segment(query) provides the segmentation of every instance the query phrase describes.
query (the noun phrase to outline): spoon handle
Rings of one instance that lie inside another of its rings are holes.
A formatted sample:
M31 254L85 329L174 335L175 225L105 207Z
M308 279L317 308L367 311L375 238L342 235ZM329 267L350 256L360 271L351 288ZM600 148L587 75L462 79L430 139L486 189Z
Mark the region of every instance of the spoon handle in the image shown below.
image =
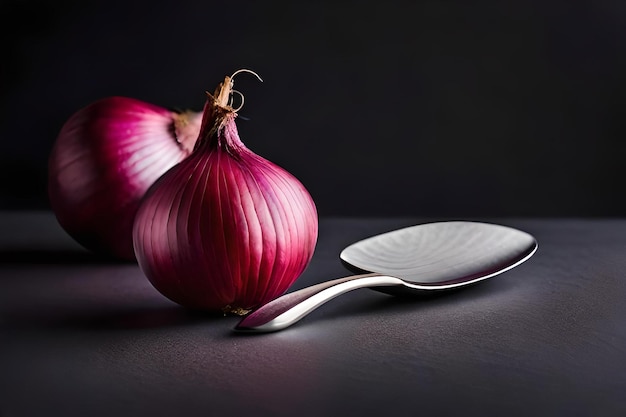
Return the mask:
M281 330L293 324L318 307L341 294L360 288L383 286L393 286L405 284L402 280L394 277L373 273L369 273L341 278L325 282L298 290L279 297L257 309L242 319L234 329L240 331L269 332Z

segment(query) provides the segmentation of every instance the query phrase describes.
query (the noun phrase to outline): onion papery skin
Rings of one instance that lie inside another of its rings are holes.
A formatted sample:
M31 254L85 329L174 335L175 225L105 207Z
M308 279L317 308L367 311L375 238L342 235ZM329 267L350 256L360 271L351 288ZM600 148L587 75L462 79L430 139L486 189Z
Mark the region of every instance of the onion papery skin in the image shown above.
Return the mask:
M318 235L318 216L313 199L300 181L284 169L250 151L240 140L235 122L236 112L217 106L210 97L204 111L203 127L194 153L159 179L146 194L137 214L133 234L136 255L140 268L159 292L180 305L198 310L243 314L285 293L306 268L313 255Z
M101 99L75 112L63 125L52 148L48 163L48 193L50 205L60 225L69 235L86 248L98 254L122 260L135 260L132 238L132 224L141 199L150 186L164 173L191 153L200 130L202 113L198 112L178 112L128 97L114 96Z

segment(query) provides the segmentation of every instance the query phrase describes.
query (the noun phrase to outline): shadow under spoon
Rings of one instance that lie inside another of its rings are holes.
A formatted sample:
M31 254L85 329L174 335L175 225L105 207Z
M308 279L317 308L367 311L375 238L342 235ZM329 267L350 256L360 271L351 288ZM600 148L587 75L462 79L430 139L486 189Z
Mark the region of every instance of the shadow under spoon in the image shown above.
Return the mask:
M346 265L358 270L370 272L324 282L289 293L275 299L247 315L236 325L235 330L242 332L271 332L284 329L297 322L309 313L330 300L342 294L358 288L368 288L395 295L403 295L452 289L473 284L502 273L524 262L534 254L538 246L534 237L527 233L507 226L480 222L462 221L444 221L417 225L388 232L364 239L345 248L339 256Z

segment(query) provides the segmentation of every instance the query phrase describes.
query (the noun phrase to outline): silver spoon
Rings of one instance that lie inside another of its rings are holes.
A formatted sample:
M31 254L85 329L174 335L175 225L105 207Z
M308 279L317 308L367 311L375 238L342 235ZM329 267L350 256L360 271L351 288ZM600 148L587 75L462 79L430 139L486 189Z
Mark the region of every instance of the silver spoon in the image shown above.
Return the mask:
M475 283L502 273L524 262L534 254L538 246L534 237L525 232L505 226L480 222L458 221L448 221L416 225L377 235L352 244L341 252L340 259L349 267L369 273L350 276L325 282L286 294L262 306L245 317L236 325L235 330L245 332L269 332L281 330L293 324L318 307L339 295L358 288L369 288L395 295L414 294L419 292L451 289Z

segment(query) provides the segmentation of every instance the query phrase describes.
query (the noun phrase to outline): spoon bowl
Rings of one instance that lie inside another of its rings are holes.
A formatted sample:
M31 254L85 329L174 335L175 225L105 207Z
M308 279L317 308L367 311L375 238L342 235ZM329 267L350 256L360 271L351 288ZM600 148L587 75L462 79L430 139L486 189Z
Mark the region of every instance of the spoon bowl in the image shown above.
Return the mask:
M234 330L248 332L268 332L280 330L290 326L318 307L339 295L358 288L368 288L394 295L411 295L422 292L447 290L474 284L505 272L529 259L536 251L538 246L534 237L527 233L507 226L480 222L458 221L448 221L416 225L376 235L351 244L340 253L340 259L349 268L363 273L325 282L283 295L255 310L240 321Z

